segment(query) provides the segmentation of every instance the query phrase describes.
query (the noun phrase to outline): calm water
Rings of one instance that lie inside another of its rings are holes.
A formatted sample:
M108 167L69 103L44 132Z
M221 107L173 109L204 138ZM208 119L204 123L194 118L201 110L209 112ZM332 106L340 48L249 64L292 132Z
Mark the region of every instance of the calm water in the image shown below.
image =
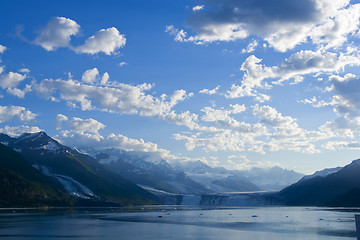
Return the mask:
M82 209L62 209L42 211L36 210L0 210L0 239L52 239L56 240L67 239L133 239L137 240L150 239L158 240L171 239L230 239L283 240L294 239L309 240L356 239L354 215L357 210L353 209L298 208L271 207L261 208L211 209L199 209L171 207L162 208L118 209L94 209L90 210Z

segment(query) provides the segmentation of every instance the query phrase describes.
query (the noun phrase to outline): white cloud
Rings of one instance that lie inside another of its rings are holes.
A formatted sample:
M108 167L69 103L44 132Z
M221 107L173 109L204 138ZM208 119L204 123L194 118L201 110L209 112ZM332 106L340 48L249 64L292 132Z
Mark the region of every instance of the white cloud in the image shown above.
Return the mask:
M256 40L252 40L254 41L250 42L246 49L242 49L242 53L249 53L254 52L257 46L258 46L258 41Z
M161 114L161 118L165 120L170 123L173 123L177 125L182 125L186 126L191 130L199 127L198 122L197 124L198 119L198 115L193 113L191 113L188 111L180 113L175 113L175 111L171 111L163 114Z
M100 130L106 127L105 125L91 118L87 119L83 119L75 117L69 119L66 115L58 114L57 117L57 128L58 130L64 128L68 129L69 131L73 131L80 134L90 133L91 134L99 134L99 130ZM63 125L65 124L66 126Z
M9 126L5 126L4 128L0 128L0 133L3 133L8 135L12 137L17 137L24 133L34 133L38 132L43 131L43 130L36 126L31 126L22 125L13 127Z
M0 54L2 54L7 48L5 46L1 45L0 46Z
M9 73L2 75L0 75L0 87L4 89L9 88L13 88L19 85L19 83L25 79L27 77L25 73L24 75L18 73L10 72Z
M213 95L217 93L220 87L219 84L216 88L212 89L203 89L199 91L199 93L211 95Z
M19 98L24 98L26 93L30 92L31 90L32 92L32 86L30 85L25 85L27 86L23 89L22 90L18 88L9 88L8 87L7 92L10 94Z
M53 17L44 28L40 30L38 35L35 40L35 43L41 46L48 51L52 51L60 47L70 47L71 36L75 35L79 32L80 26L74 21L70 19L62 17Z
M28 73L31 71L27 68L22 68L17 71L19 72L24 73Z
M118 49L124 47L126 43L126 39L124 35L120 34L118 30L114 27L113 27L106 29L102 29L92 36L86 40L84 45L76 47L76 51L80 53L96 54L102 52L108 55L116 54Z
M36 115L37 114L35 114L23 107L19 106L0 106L0 123L6 122L16 118L21 121L27 122L35 119Z
M34 86L35 91L41 96L48 99L56 99L65 101L72 106L79 107L83 110L99 109L98 110L114 112L125 114L138 114L141 116L158 116L162 117L170 113L172 108L179 102L183 101L192 95L191 93L187 94L185 90L176 90L170 97L164 94L159 98L145 93L153 88L153 85L144 83L144 84L134 86L126 84L122 84L103 86L96 86L86 84L72 80L63 80L59 79L55 80L50 79L46 79Z
M330 141L323 145L323 148L334 151L338 150L347 149L359 150L360 148L360 142L358 141L347 142L345 141Z
M127 62L121 62L120 61L119 66L122 67L128 64Z
M233 41L246 38L251 35L255 35L267 42L269 46L280 52L285 52L300 44L310 41L315 44L327 48L340 46L346 41L348 36L352 35L359 30L360 4L353 4L348 0L305 0L300 2L294 1L284 1L270 0L268 1L256 0L250 2L230 0L225 2L220 0L208 0L203 3L210 6L199 14L195 12L190 16L187 22L187 26L195 33L191 37L183 30L172 27L168 32L175 36L175 41L190 42L194 42L198 44L220 41Z
M234 105L230 105L230 109L229 110L221 109L214 109L210 107L206 107L201 110L204 114L201 119L206 122L223 121L229 119L229 115L232 114L238 114L242 112L246 111L246 107L243 105L236 104Z
M196 5L198 6L194 6L192 9L193 12L199 11L203 9L204 7L204 5Z
M332 103L333 107L334 105L334 110L339 113L349 113L356 116L360 115L360 109L359 105L360 99L359 93L360 89L360 78L352 74L348 74L343 77L337 76L335 75L330 77L330 80L333 84L334 91L335 95L333 96Z
M82 81L89 84L93 84L97 81L98 81L99 76L99 72L97 68L92 68L94 69L89 69L84 72L82 76Z
M284 81L293 80L293 83L298 83L302 81L304 75L312 74L316 73L318 75L325 73L329 73L343 71L346 66L356 66L360 65L360 57L357 52L358 51L351 50L344 54L345 53L338 54L330 52L325 52L321 50L316 51L304 50L293 54L283 62L275 66L270 67L260 63L262 60L252 55L247 58L241 66L240 70L245 72L243 78L241 85L233 84L232 88L224 95L228 98L237 98L247 96L259 97L259 93L255 90L258 89L271 88L268 82L264 82L265 79L274 79L273 84L282 84Z
M105 72L102 77L101 80L100 84L101 83L103 85L105 85L108 81L110 77L108 73L106 72Z

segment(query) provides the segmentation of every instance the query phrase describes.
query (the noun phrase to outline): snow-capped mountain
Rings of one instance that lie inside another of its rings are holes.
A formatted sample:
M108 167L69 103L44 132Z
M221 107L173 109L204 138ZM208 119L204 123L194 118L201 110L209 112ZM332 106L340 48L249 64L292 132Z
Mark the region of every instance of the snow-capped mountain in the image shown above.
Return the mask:
M281 167L276 166L269 168L253 168L249 170L245 171L241 171L247 178L249 180L255 184L259 187L264 190L281 190L286 187L300 180L303 176L305 175L294 171L281 168Z
M28 133L24 134L17 138L12 138L4 134L0 134L0 141L16 151L23 156L28 163L37 169L44 175L52 178L66 191L72 196L82 199L96 201L110 201L118 203L121 205L136 204L152 203L156 202L156 197L148 192L111 171L106 168L93 158L68 147L62 145L55 140L51 138L44 132L32 133Z
M304 176L304 175L291 170L287 170L279 167L265 168L253 168L249 170L230 170L220 167L211 167L200 161L190 161L186 162L179 162L174 165L176 169L181 169L193 179L201 183L210 189L217 192L240 192L265 190L266 191L280 190L296 182Z
M209 189L215 192L239 192L256 191L261 190L256 185L247 179L242 174L235 171L231 171L221 167L213 168L204 163L200 161L190 161L186 162L179 162L173 165L174 167L185 172L188 175L196 181L199 182Z
M0 207L25 207L60 206L73 206L75 203L75 199L71 197L50 178L43 175L29 164L19 153L8 147L0 143Z
M146 189L151 189L164 191L177 194L202 194L211 192L202 185L191 178L182 171L177 170L171 166L168 162L159 157L155 157L147 153L135 152L130 152L118 149L112 149L105 149L100 152L92 151L92 153L99 162L116 173ZM88 149L87 152L91 152Z

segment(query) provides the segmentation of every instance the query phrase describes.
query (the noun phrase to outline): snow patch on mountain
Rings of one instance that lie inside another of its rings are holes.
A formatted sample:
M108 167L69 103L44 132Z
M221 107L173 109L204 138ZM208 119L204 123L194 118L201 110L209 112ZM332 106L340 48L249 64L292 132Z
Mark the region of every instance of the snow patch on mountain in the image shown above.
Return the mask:
M68 176L58 174L54 174L51 169L45 166L37 164L33 165L32 166L41 172L42 174L46 176L51 177L56 181L61 184L66 192L72 196L79 198L87 199L91 199L98 198L90 189L74 179Z
M90 189L83 185L81 183L70 177L58 174L54 174L53 176L55 177L58 182L62 184L67 193L74 197L86 199L91 199L98 198Z

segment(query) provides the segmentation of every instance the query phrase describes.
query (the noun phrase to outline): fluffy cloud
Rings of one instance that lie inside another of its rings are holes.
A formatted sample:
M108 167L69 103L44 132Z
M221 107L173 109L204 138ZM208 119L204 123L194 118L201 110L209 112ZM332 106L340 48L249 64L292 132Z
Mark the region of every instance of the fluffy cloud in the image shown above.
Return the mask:
M20 82L24 80L27 77L26 74L22 74L13 72L9 72L9 73L1 75L0 76L0 87L3 89L12 88L18 86Z
M70 19L62 17L53 17L48 23L39 33L35 40L35 43L41 46L48 51L52 51L60 47L69 47L70 45L71 36L75 35L79 32L80 26L74 21Z
M354 138L356 134L360 133L360 108L358 104L360 100L358 92L360 91L360 82L359 77L353 74L347 74L342 77L337 75L333 75L329 77L331 87L327 87L327 93L332 94L328 100L318 100L318 98L314 97L311 99L306 99L300 102L307 104L311 104L312 106L317 108L322 107L332 107L337 116L334 120L326 122L325 124L320 127L322 131L327 132L335 137L348 138Z
M70 119L66 116L61 114L57 114L57 128L58 130L64 127L70 131L73 131L80 134L90 133L93 134L99 134L99 130L105 128L105 125L91 118L87 119L83 119L74 117ZM64 125L64 122L66 126L62 126Z
M213 95L217 93L220 87L219 84L216 88L212 89L203 89L199 91L199 93L211 95Z
M98 110L114 112L125 114L138 114L142 116L159 116L165 119L167 114L171 114L171 109L179 102L183 101L192 95L191 93L187 94L185 90L176 90L170 97L164 94L159 98L145 93L152 89L153 85L144 83L144 84L134 86L126 84L122 84L103 86L97 86L85 84L74 80L63 80L59 79L55 80L50 79L46 79L34 86L35 91L41 96L48 99L56 99L66 101L70 106L79 107L83 110L99 109Z
M335 75L330 77L330 80L333 84L335 94L332 101L335 110L340 113L348 113L352 115L360 115L360 109L359 104L360 98L359 94L360 88L360 78L352 74L348 74L343 77L337 76Z
M0 123L1 123L12 120L12 119L17 118L18 120L27 122L28 121L34 120L36 116L36 114L35 114L23 107L19 106L0 106Z
M207 8L200 12L195 11L188 19L187 24L196 34L190 37L184 30L180 30L171 25L166 29L169 33L175 36L175 40L185 42L189 41L200 44L217 41L232 41L246 38L251 35L255 35L261 38L278 51L284 52L310 40L314 43L326 48L333 47L337 47L344 43L349 35L356 33L359 28L360 4L350 4L350 0L305 0L300 2L294 1L282 1L273 0L269 1L259 0L247 0L243 1L229 0L225 1L217 0L208 0L204 2Z
M38 132L43 131L43 130L36 126L31 126L22 125L13 127L9 126L5 126L4 128L0 128L0 133L3 133L8 135L12 137L17 137L24 133L34 133Z
M164 113L160 115L160 117L170 123L175 123L173 124L186 126L191 130L199 127L198 122L197 124L198 119L198 115L193 113L191 113L188 111L180 113L175 113L175 111L171 111L171 112Z
M7 48L5 46L1 45L0 46L0 54L2 54Z
M214 109L210 107L206 107L201 110L204 114L201 119L206 122L223 121L224 121L229 118L229 115L232 114L237 114L246 111L246 107L243 105L236 104L234 105L230 105L230 109L229 110L221 109Z
M81 53L96 54L102 52L106 54L107 55L111 55L115 53L120 48L125 46L126 42L126 39L123 34L122 36L119 32L115 27L113 27L106 29L102 29L92 36L86 40L85 44L76 48L76 51Z
M108 81L110 77L108 73L106 72L105 72L102 77L101 80L100 84L101 83L103 85L105 85Z
M98 80L99 76L99 72L97 68L92 68L94 69L89 69L84 72L82 76L82 81L86 83L92 84L96 82Z
M241 85L234 84L225 96L229 98L237 98L247 96L252 96L259 97L259 93L255 89L264 89L272 87L266 82L263 81L266 79L274 79L273 84L280 84L285 81L293 80L293 83L298 83L302 81L304 75L313 74L318 74L336 72L342 71L347 66L356 66L360 65L360 57L357 52L351 49L347 53L338 54L330 52L326 52L321 50L316 51L304 50L293 54L283 62L276 66L272 66L270 67L260 63L262 60L252 55L247 58L241 66L240 70L244 72L243 79Z
M197 5L199 6L195 6L192 8L192 12L193 10L194 12L202 10L204 7L204 5Z
M199 125L199 127L192 129L196 132L188 133L174 134L174 139L180 141L184 141L187 149L192 150L196 148L200 148L207 152L210 151L228 151L241 152L246 151L262 153L278 151L282 150L306 153L318 153L320 150L315 147L314 142L321 140L328 139L334 136L325 129L321 128L315 131L310 131L303 129L298 126L297 120L289 116L285 116L272 107L255 105L252 109L253 116L258 118L258 123L252 124L238 121L229 115L244 112L246 108L242 105L233 105L228 109L215 109L208 107L202 109L203 114L201 120L206 123L214 123L214 127L206 127Z
M122 67L128 64L127 62L121 62L118 64L121 68Z
M75 47L70 44L71 38L79 33L80 27L75 21L67 18L61 17L53 17L47 24L44 28L39 31L37 36L35 40L34 39L35 44L39 45L48 51L53 51L57 49L57 48L66 47L79 53L96 54L102 52L108 55L116 54L118 49L125 46L126 38L114 27L99 30L96 34L88 38L83 45L77 46Z
M256 40L252 40L254 41L250 42L246 49L242 49L242 53L250 53L254 51L255 51L255 50L258 45L258 41Z
M359 150L360 148L360 142L358 141L349 142L341 141L336 142L334 141L330 141L324 145L323 144L323 148L334 151L337 150L348 149Z

